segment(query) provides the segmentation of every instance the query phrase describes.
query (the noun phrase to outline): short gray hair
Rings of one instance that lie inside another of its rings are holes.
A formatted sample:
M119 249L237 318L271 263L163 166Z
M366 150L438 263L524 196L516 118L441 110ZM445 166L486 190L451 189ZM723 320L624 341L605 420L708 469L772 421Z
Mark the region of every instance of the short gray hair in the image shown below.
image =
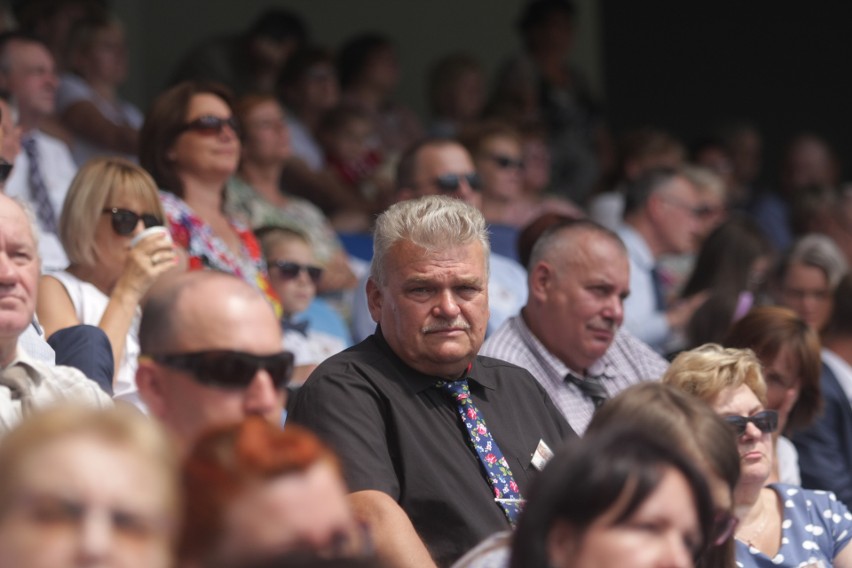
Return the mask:
M467 244L477 240L482 245L488 271L488 260L490 253L490 244L486 225L482 214L474 207L454 198L434 195L404 201L393 205L378 217L374 231L373 255L370 275L374 282L384 283L386 255L396 242L405 240L428 250L434 250Z
M830 289L834 290L842 278L848 271L848 263L843 253L837 245L830 237L820 234L813 233L804 236L796 241L782 264L780 275L783 280L790 265L794 263L818 268L825 273Z
M18 206L21 208L26 218L36 250L36 254L40 257L39 250L40 233L37 218L33 208L29 202L17 196L7 196Z
M566 260L577 247L576 238L585 234L591 234L609 240L627 256L627 250L621 238L613 231L593 221L586 219L573 219L558 223L546 229L536 241L530 254L527 270L531 270L535 265L546 258L559 257Z

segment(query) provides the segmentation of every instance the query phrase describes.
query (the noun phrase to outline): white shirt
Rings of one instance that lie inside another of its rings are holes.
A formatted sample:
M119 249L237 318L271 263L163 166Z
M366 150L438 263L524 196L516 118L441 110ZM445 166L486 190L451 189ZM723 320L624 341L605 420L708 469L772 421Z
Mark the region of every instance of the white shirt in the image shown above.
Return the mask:
M320 171L325 165L325 160L324 153L313 135L305 125L292 115L288 115L287 120L288 129L290 137L290 143L293 154L297 157L302 159L309 167L312 171Z
M36 141L40 159L41 172L48 190L48 195L58 222L69 186L76 173L77 168L65 143L36 129L32 134ZM15 159L14 167L4 189L6 195L24 200L35 209L35 204L30 200L29 175L29 162L25 151L21 151ZM45 232L40 226L39 249L43 271L61 270L68 266L68 259L57 235Z
M630 294L624 302L624 326L638 338L659 352L663 353L672 333L664 311L657 310L654 278L652 273L656 260L642 236L626 223L619 227L617 232L623 241L628 252L630 267Z

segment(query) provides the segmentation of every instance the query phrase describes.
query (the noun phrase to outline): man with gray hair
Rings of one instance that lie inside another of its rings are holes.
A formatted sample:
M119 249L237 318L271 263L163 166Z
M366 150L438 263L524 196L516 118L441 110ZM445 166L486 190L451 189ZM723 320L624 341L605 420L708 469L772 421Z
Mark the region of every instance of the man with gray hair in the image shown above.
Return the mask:
M621 327L624 317L624 301L630 293L629 264L624 244L616 234L591 220L561 221L545 230L534 244L529 263L529 298L521 313L507 320L484 344L480 354L505 360L527 369L539 381L576 432L583 434L597 407L607 399L633 384L646 380L657 380L667 369L667 362L649 347Z
M314 430L339 452L351 490L350 503L373 527L380 555L392 566L447 566L484 538L514 524L534 470L543 467L552 449L574 434L542 388L527 371L503 361L476 356L484 338L488 315L488 238L482 213L460 200L444 196L428 196L395 204L376 220L374 255L367 290L370 312L378 324L375 335L320 365L298 393L290 419Z
M59 366L52 367L34 359L19 346L19 338L32 323L36 301L37 285L40 272L40 262L35 234L23 205L0 193L0 433L13 427L23 418L37 409L65 400L101 407L111 406L112 400L76 368Z

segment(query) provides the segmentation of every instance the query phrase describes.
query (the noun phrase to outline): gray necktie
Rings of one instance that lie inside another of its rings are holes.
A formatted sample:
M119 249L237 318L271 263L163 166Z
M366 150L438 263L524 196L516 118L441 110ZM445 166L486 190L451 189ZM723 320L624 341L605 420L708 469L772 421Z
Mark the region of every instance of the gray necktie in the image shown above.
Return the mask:
M608 394L600 382L599 378L590 376L585 378L580 378L569 372L566 376L565 380L577 386L585 396L592 400L596 409L608 399Z
M12 400L20 400L21 404L21 416L25 417L32 413L33 407L32 393L31 389L32 383L24 367L17 365L13 365L0 371L0 385L9 388Z
M21 141L28 160L28 178L31 202L34 204L41 229L46 232L57 234L57 218L52 204L50 200L46 183L42 174L39 150L34 136L28 136Z

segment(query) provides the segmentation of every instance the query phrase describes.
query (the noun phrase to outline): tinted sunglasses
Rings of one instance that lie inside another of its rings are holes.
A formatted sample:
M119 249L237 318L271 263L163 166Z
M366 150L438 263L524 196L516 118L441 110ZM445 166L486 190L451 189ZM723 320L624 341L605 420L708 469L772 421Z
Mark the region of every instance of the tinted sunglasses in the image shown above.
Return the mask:
M774 410L764 410L750 417L736 416L725 416L724 420L733 428L736 433L737 437L741 436L745 434L748 423L752 423L763 433L771 433L777 430L778 424L778 413Z
M274 261L269 263L269 269L277 273L279 277L285 280L290 280L298 277L301 271L305 270L314 284L318 283L323 273L323 269L319 267L310 265L304 265L292 262L284 261Z
M719 510L715 512L712 528L712 546L720 546L726 542L733 534L738 524L738 519L729 511Z
M291 379L295 359L291 352L284 351L270 355L257 355L238 351L218 350L177 354L151 355L146 357L167 367L189 373L202 385L227 389L244 389L250 386L259 370L263 369L268 372L276 389L283 389Z
M0 159L0 183L5 182L8 178L13 168L13 164L1 158Z
M112 227L116 234L123 236L127 236L132 233L141 219L146 229L151 227L163 225L163 221L155 215L148 213L138 214L132 211L121 208L104 208L101 213L110 213Z
M472 189L477 190L481 187L481 182L477 173L473 172L465 174L446 174L438 176L434 179L434 183L440 191L447 193L455 192L459 190L462 180L465 180Z
M220 134L227 125L235 134L239 135L240 133L238 122L234 116L226 118L210 115L205 115L196 119L181 126L178 133L190 130L198 133L202 135L207 135L211 136Z
M517 159L501 154L489 154L487 157L496 164L500 169L524 169L524 163L522 159Z

